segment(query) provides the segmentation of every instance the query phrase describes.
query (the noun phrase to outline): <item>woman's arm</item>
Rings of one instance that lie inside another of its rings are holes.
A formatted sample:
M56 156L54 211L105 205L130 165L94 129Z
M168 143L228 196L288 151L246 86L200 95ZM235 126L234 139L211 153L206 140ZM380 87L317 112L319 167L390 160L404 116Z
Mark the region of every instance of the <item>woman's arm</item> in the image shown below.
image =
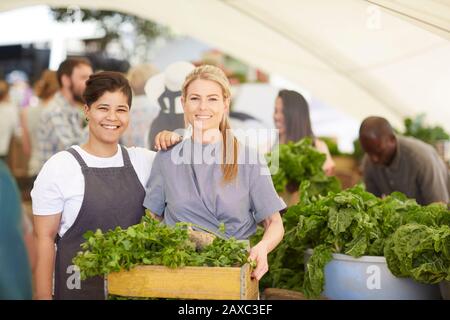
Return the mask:
M335 167L335 163L332 158L328 148L325 142L321 140L317 139L316 138L315 145L317 150L326 155L326 159L322 167L324 171L327 176L332 176L334 173Z
M164 176L162 172L161 163L161 155L160 153L155 156L153 161L149 179L148 180L146 186L146 194L143 202L143 206L147 209L146 211L152 218L162 222L166 204L165 181Z
M25 212L22 215L22 223L23 235L25 244L28 254L31 270L34 279L35 270L36 264L36 251L34 241L33 228L33 224L31 220Z
M259 281L268 270L268 266L267 255L280 243L283 238L284 234L284 228L280 213L276 212L269 217L263 220L263 224L265 231L262 239L250 250L250 254L249 258L254 261L258 264L251 275Z
M55 239L59 226L61 217L61 213L58 214L42 216L36 215L34 217L34 233L37 256L35 286L35 299L42 300L52 300L52 289L55 254Z

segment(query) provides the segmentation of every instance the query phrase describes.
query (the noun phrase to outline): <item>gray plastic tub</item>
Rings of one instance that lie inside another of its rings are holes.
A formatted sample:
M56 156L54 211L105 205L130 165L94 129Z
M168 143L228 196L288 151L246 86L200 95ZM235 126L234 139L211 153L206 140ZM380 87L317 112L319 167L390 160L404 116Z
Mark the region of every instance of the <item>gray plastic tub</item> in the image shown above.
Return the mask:
M334 299L341 300L345 299L364 300L422 300L441 299L441 295L439 285L431 285L419 283L409 278L397 278L389 271L385 258L377 256L364 256L357 258L342 254L333 254L333 260L328 263L325 268L325 287L323 295L330 299ZM314 250L308 249L305 254L305 261L308 261Z
M440 284L440 289L442 297L445 300L450 300L450 281L442 281Z

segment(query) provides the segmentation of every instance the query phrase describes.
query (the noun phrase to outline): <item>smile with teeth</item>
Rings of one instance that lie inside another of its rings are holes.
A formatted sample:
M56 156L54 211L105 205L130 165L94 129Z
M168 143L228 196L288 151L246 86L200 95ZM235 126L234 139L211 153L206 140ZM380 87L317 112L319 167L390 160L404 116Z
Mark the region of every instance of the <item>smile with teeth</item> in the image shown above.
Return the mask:
M210 115L195 115L195 118L199 120L207 120L213 117Z
M110 130L115 130L119 128L121 126L113 125L100 125L104 128Z

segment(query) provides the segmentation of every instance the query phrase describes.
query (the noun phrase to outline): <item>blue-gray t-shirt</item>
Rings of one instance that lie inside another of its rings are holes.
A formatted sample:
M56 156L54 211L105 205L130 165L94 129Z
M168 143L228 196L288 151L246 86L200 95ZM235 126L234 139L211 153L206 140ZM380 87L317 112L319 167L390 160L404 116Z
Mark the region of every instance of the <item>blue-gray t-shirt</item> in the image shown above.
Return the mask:
M148 181L144 206L155 214L163 217L166 224L173 225L178 222L190 222L217 233L220 224L225 223L225 236L240 239L248 239L256 230L257 224L277 212L285 208L285 204L275 191L266 163L260 159L255 151L241 144L238 149L238 174L236 180L230 183L224 183L221 165L219 161L222 157L222 143L208 144L194 143L190 138L167 151L159 151L154 160L150 177Z

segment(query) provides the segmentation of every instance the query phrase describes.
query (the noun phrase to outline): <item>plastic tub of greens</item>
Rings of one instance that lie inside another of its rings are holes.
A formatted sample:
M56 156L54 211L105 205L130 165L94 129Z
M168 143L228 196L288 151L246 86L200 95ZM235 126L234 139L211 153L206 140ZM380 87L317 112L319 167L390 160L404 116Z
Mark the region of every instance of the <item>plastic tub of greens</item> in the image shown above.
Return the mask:
M345 299L364 300L424 300L441 299L441 295L439 285L432 285L419 283L409 278L397 278L389 271L385 258L378 256L363 256L359 258L354 258L348 255L340 254L333 254L333 259L325 266L325 286L323 295L330 299L345 300ZM305 254L305 261L309 260L313 252L313 249L308 249Z

